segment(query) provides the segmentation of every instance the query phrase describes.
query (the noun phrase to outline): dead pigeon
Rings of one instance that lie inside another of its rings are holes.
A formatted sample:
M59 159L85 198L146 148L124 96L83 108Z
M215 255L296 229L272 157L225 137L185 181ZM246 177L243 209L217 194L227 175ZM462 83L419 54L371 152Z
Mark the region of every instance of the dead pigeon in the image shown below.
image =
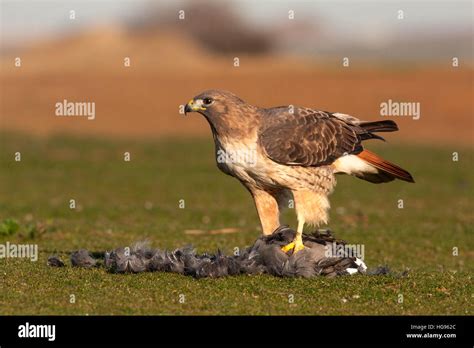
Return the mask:
M363 261L349 252L344 241L335 239L330 231L315 232L303 237L305 248L297 253L286 253L280 248L293 240L296 232L287 226L280 226L272 235L259 237L252 246L247 248L239 255L225 255L219 250L213 254L197 254L195 249L189 246L171 251L151 248L148 243L140 242L131 247L119 248L109 252L93 254L104 255L103 265L111 273L169 272L192 276L196 278L210 277L214 278L244 274L269 274L281 277L305 277L324 276L331 277L358 273L363 274L367 272L367 267ZM89 251L82 249L71 253L72 266L90 268L98 264ZM53 267L60 262L59 258L51 256L47 263ZM374 274L387 274L388 268L378 269ZM338 250L338 254L333 257L329 250Z

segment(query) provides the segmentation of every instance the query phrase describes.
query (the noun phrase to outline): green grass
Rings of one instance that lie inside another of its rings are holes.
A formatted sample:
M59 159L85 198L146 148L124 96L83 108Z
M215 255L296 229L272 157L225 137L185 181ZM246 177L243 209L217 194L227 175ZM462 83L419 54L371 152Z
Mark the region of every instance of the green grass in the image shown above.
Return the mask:
M49 254L84 248L91 250L108 250L146 239L155 247L172 248L192 244L201 252L220 248L225 252L252 244L258 234L258 220L250 195L236 180L219 172L214 163L211 139L165 140L153 142L60 137L43 139L17 134L2 134L0 158L0 222L5 222L0 238L0 243L38 243L40 254L38 262L21 259L0 259L0 314L330 314L469 314L473 313L473 265L474 253L473 224L473 150L456 147L435 148L371 143L369 147L411 171L417 181L415 185L399 182L382 185L374 185L349 177L340 177L335 193L331 197L332 206L330 227L338 238L365 245L365 262L371 267L386 265L398 272L408 269L408 276L361 276L307 279L283 279L270 276L239 276L220 279L197 279L168 273L147 273L132 275L109 274L102 269L49 268L45 263ZM207 231L227 227L239 228L238 233L189 235L184 230L197 229ZM294 211L285 212L282 221L295 225ZM76 199L78 209L69 209L69 199ZM122 161L125 151L131 152L131 162ZM453 151L459 152L460 162L451 161ZM13 161L16 151L21 152L22 162ZM404 209L397 209L398 199L403 199ZM179 209L178 201L185 199L185 209ZM453 256L453 247L459 248L459 256ZM180 294L185 295L185 303L179 303ZM294 303L288 303L289 295L294 295ZM72 293L77 301L69 303Z

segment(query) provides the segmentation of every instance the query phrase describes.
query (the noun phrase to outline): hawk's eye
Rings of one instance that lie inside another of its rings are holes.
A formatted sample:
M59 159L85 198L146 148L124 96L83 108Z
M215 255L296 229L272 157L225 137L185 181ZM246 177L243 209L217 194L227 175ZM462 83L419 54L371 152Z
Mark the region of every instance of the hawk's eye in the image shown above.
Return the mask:
M209 105L214 101L210 98L204 98L203 100L203 104L205 105Z

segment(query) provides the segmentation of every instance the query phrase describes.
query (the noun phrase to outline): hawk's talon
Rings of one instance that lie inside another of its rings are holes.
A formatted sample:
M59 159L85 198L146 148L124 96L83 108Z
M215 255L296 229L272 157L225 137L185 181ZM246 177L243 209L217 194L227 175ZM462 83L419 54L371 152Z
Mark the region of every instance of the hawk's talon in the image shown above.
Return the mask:
M281 250L286 253L291 250L294 249L295 245L295 243L293 242L290 243L282 247Z
M304 249L305 247L301 241L294 241L282 247L281 250L286 253L290 251L291 250L293 250L293 254L294 254Z

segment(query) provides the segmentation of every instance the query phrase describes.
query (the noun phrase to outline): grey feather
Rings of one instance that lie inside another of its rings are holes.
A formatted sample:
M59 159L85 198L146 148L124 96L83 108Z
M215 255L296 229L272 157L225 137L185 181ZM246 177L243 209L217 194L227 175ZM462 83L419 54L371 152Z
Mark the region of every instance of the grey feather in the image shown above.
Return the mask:
M97 261L92 257L88 250L82 249L72 253L70 258L72 266L76 267L80 267L89 268L96 266Z
M346 254L335 257L328 257L327 249L345 245L344 241L335 239L330 231L318 232L302 236L306 248L295 254L288 255L281 250L282 246L292 241L296 232L287 226L280 226L272 235L259 237L253 245L247 248L238 255L225 255L219 250L213 254L197 254L193 247L189 246L171 251L150 248L147 242L136 243L132 248L118 248L110 252L104 252L103 266L111 273L170 272L200 278L208 277L213 278L243 274L269 274L281 277L303 277L326 276L331 277L355 273L366 273L366 266L359 260ZM90 268L99 264L85 248L71 253L71 262L73 266ZM60 264L58 257L53 256L48 259L48 264L53 267ZM374 270L372 274L387 274L388 268Z
M47 264L52 267L64 267L65 265L63 261L57 255L53 255L49 257L48 258Z

